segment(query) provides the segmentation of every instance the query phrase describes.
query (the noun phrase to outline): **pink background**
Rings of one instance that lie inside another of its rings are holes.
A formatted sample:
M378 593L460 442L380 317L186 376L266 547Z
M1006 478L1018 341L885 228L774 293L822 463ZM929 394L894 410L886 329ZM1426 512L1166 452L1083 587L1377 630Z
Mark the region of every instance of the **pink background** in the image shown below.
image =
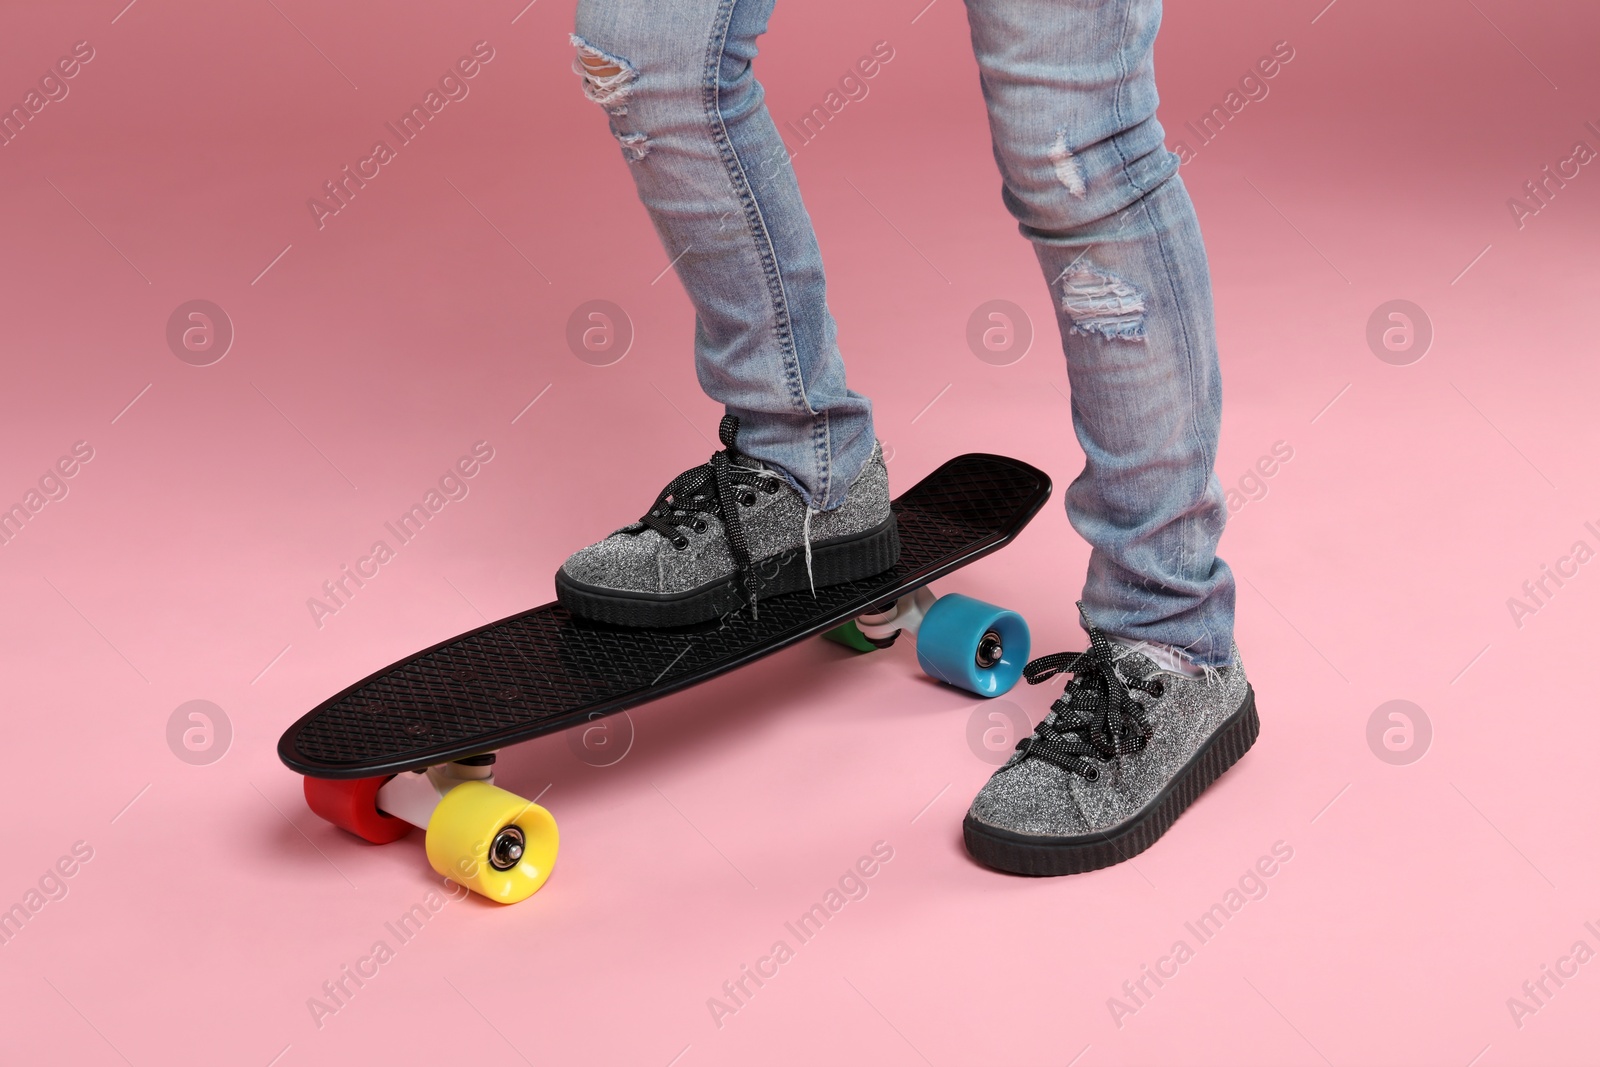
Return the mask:
M1600 564L1590 563L1518 627L1506 601L1600 523L1594 310L1600 175L1588 166L1519 230L1505 202L1600 123L1599 17L1590 5L1296 0L1173 5L1157 52L1169 144L1281 38L1297 56L1184 172L1208 238L1228 387L1219 475L1233 487L1281 440L1294 454L1233 518L1222 549L1241 577L1238 633L1263 709L1261 741L1156 847L1127 865L1072 879L1022 880L979 869L962 852L959 818L992 767L967 743L994 707L920 679L910 647L860 658L818 641L632 714L633 746L615 766L591 767L558 735L504 754L500 782L551 807L566 843L549 887L518 907L452 901L320 1029L306 1003L436 885L419 840L367 847L311 816L273 747L284 726L339 687L419 647L545 600L564 554L634 516L667 478L708 455L717 411L696 389L688 356L691 316L607 129L569 72L571 2L348 5L101 1L7 6L0 35L0 101L15 99L83 38L97 55L0 155L5 383L0 403L0 501L12 503L80 439L95 456L0 554L8 792L0 907L17 901L80 840L94 855L0 952L0 1061L146 1064L432 1062L1035 1064L1593 1063L1600 962L1589 962L1519 1027L1506 1002L1600 923L1593 667ZM826 252L852 384L874 398L901 489L959 450L1010 452L1069 480L1080 467L1046 290L1003 208L957 0L786 0L758 67L779 123L800 118L880 39L896 57L795 161ZM945 584L1025 612L1041 652L1080 647L1072 605L1087 557L1057 497L1016 545ZM319 233L304 204L479 39L496 56L430 127ZM496 457L428 529L319 630L305 604L479 439ZM895 858L720 1029L706 1004L878 840ZM1294 858L1120 1028L1106 1006L1280 840ZM1019 363L981 363L964 341L971 310L998 297L1026 308L1039 334ZM624 360L597 368L567 350L567 316L596 297L622 305L637 334ZM221 362L191 367L167 349L167 317L196 297L222 305L237 335ZM1364 338L1373 309L1396 297L1420 304L1436 332L1426 357L1405 367L1378 360ZM223 708L234 738L220 761L190 766L168 749L168 717L197 698ZM1425 757L1396 767L1368 748L1368 717L1389 700L1414 701L1433 725ZM1037 720L1053 696L1042 687L1004 698Z

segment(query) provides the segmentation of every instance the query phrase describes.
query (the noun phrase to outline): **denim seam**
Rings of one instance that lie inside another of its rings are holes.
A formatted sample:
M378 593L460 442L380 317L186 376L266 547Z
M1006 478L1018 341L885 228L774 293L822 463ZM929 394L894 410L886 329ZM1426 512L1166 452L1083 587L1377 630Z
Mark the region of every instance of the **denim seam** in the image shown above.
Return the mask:
M1126 130L1124 96L1130 73L1127 66L1127 40L1132 4L1124 4L1122 11L1122 20L1119 30L1117 50L1119 73L1113 106L1113 113L1116 130ZM1131 160L1126 156L1120 135L1110 138L1120 160L1119 172L1135 193L1144 193L1131 168Z
M1124 64L1118 84L1116 97L1115 112L1118 129L1125 129L1124 108L1124 93L1129 81L1129 72L1125 66L1126 56L1125 47L1130 9L1124 8L1124 18L1118 50L1119 62ZM1121 163L1120 172L1126 179L1129 186L1140 196L1147 195L1165 181L1165 177L1160 177L1154 185L1146 186L1132 165L1136 162L1125 155L1120 139L1113 138ZM1156 119L1153 111L1146 121Z
M1112 138L1122 165L1119 169L1138 196L1139 204L1156 242L1174 308L1179 306L1174 278L1175 265L1169 253L1164 235L1148 204L1148 198L1159 186L1177 175L1169 175L1154 187L1145 189L1134 174L1120 140ZM1190 392L1190 432L1208 469L1215 463L1195 428L1198 424L1196 386L1194 372L1193 344L1187 321L1180 314L1178 328L1183 340L1186 375ZM1119 76L1114 102L1114 114L1118 129L1124 128L1124 94L1128 81L1126 42L1132 6L1124 6L1118 46ZM1186 571L1190 553L1187 523L1180 523L1180 571ZM1215 643L1203 611L1198 614L1208 645Z
M813 440L818 462L821 468L820 496L822 508L826 508L830 505L832 464L831 457L830 425L828 413L824 411L813 423ZM816 505L815 500L807 500L808 508Z
M1198 429L1200 423L1195 369L1194 348L1189 325L1184 316L1179 316L1178 328L1183 339L1184 361L1190 396L1189 431L1207 471L1214 469L1215 461ZM1153 217L1148 201L1151 192L1141 202L1141 207L1152 230L1162 261L1173 306L1180 306L1175 280L1175 264L1169 253L1165 236ZM1180 570L1186 572L1190 556L1188 522L1180 523ZM1209 659L1215 640L1203 610L1197 613L1208 647L1203 655ZM1184 512L1192 514L1197 504L1203 502L1204 493L1210 481L1208 477L1201 480L1199 495L1193 498ZM1168 180L1177 179L1175 173Z
M776 264L776 253L759 207L736 151L732 145L720 107L720 73L734 9L739 0L720 0L703 70L702 95L711 135L756 246L775 317L775 330L785 362L792 400L796 378L799 374L798 361L794 358L790 321L786 298Z
M803 413L813 417L812 437L825 488L831 466L827 461L826 428L810 405L794 344L792 325L785 289L772 238L741 161L731 142L720 107L720 73L733 14L739 0L720 0L714 20L703 72L702 93L711 135L755 243L775 317L775 335L784 364L791 400Z

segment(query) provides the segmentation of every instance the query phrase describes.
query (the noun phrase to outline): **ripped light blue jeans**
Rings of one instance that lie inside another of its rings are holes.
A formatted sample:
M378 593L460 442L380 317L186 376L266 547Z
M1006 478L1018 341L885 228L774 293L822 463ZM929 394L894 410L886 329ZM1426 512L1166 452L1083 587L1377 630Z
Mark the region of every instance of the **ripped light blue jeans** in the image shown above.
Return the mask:
M1083 597L1090 620L1110 635L1182 648L1196 665L1229 663L1236 587L1230 569L1215 553L1226 515L1223 491L1214 474L1221 396L1208 266L1195 214L1158 121L1152 54L1161 11L1160 0L965 0L1006 203L1034 248L1054 298L1071 387L1073 425L1088 462L1065 493L1068 518L1093 548ZM751 67L775 0L579 0L575 41L585 93L606 112L654 225L696 309L695 366L704 391L741 420L740 448L782 470L813 507L836 507L870 456L874 441L870 401L849 389L826 296L821 254L785 148Z

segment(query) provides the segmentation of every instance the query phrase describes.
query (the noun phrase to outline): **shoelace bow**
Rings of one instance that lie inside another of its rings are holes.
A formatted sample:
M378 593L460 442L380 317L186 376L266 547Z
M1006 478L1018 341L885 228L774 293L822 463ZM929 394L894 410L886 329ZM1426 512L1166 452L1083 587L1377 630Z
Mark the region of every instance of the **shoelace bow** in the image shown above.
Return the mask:
M1159 698L1164 691L1160 680L1125 679L1117 673L1111 642L1083 616L1090 643L1088 651L1059 653L1038 658L1025 665L1024 676L1030 684L1038 684L1060 673L1073 674L1062 695L1052 705L1053 719L1047 718L1030 737L1023 738L1015 748L1024 758L1041 757L1092 782L1101 774L1094 761L1114 761L1120 773L1121 757L1144 749L1154 732L1142 703L1132 696L1133 691Z
M649 511L630 532L639 533L652 528L679 551L686 550L690 542L680 528L703 532L706 527L705 514L718 517L733 558L736 572L755 617L756 613L757 585L747 538L738 507L755 505L754 487L771 494L782 486L778 477L770 473L737 466L733 462L739 419L725 414L719 426L719 438L725 449L713 454L709 462L679 474L661 491Z

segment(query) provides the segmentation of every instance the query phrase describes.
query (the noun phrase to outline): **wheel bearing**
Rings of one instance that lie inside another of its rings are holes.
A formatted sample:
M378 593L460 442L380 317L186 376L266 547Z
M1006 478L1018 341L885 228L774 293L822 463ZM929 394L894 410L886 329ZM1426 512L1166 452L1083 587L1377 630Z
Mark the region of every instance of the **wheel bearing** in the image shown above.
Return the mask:
M513 825L501 828L491 843L488 852L488 861L495 870L502 872L509 871L520 863L526 848L526 838L520 827Z
M974 658L977 666L984 669L990 669L1003 660L1004 650L1001 637L994 629L988 629L978 643Z

